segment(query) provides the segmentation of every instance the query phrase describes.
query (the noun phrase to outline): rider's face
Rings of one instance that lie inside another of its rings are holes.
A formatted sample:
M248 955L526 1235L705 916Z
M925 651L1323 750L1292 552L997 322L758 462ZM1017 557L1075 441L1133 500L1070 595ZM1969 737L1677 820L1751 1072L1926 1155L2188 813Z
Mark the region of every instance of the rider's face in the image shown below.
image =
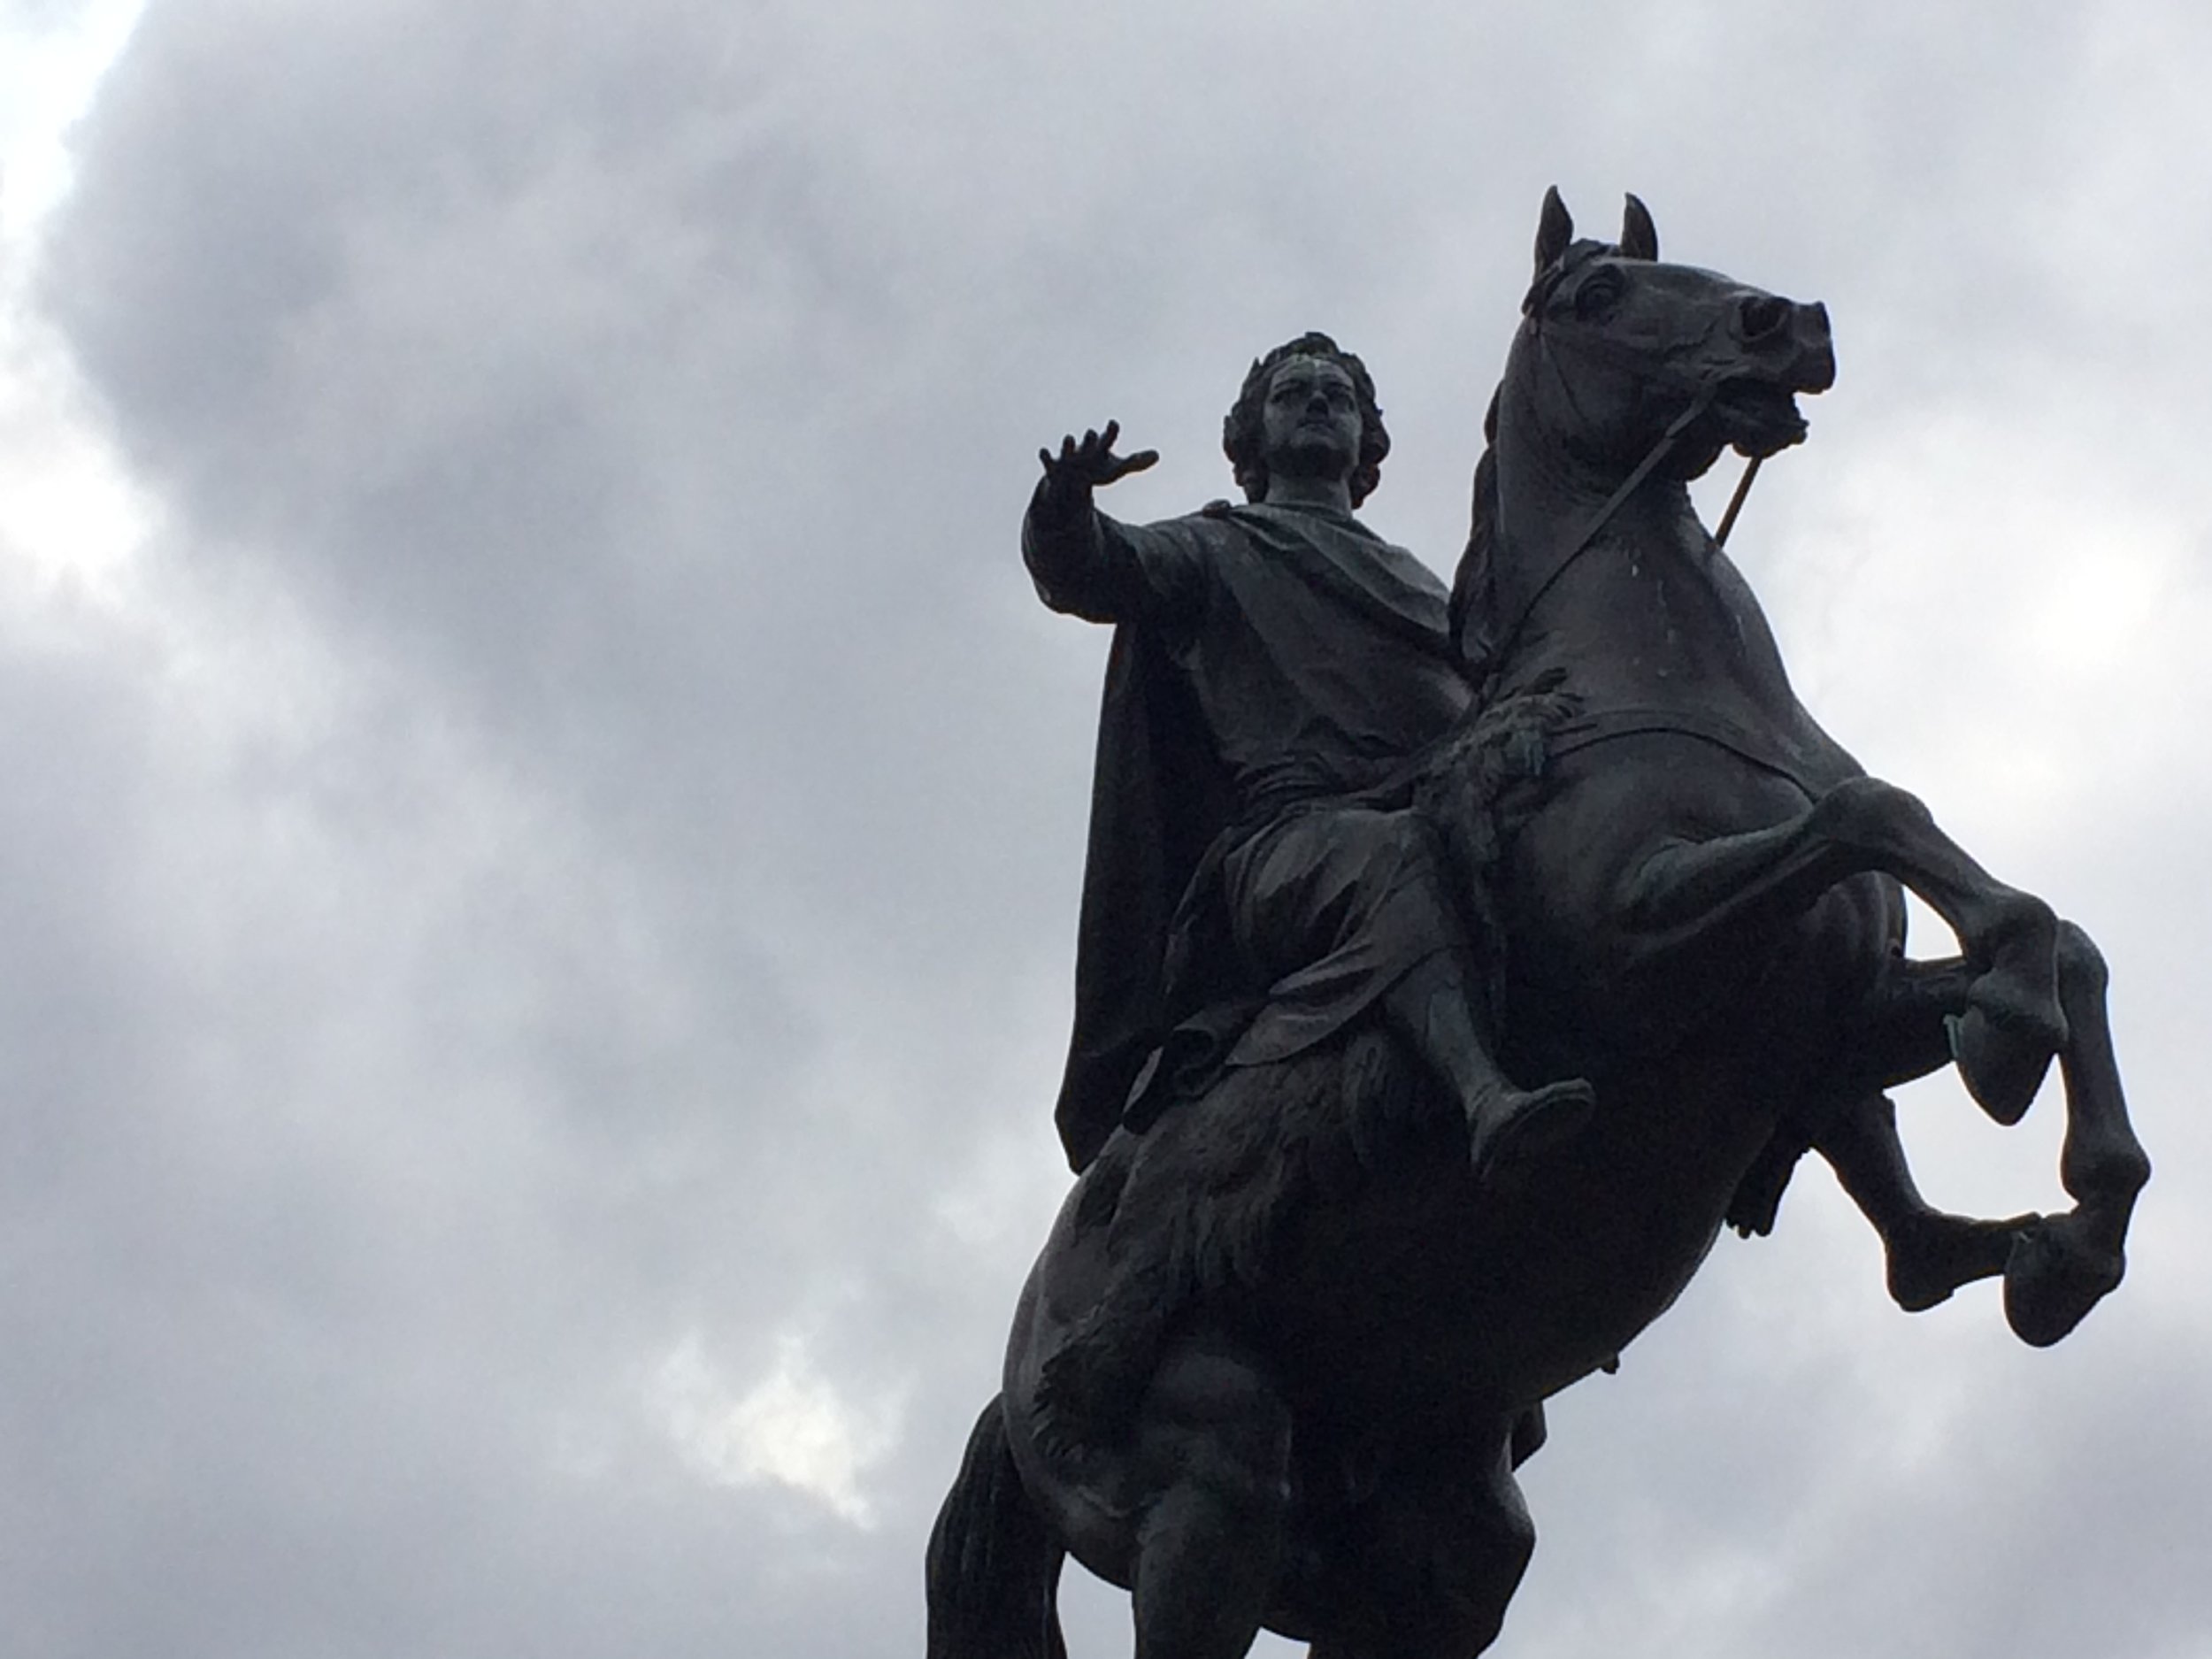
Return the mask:
M1352 377L1340 365L1323 357L1294 357L1280 364L1272 373L1263 408L1263 461L1271 474L1330 479L1348 477L1358 459L1363 424Z

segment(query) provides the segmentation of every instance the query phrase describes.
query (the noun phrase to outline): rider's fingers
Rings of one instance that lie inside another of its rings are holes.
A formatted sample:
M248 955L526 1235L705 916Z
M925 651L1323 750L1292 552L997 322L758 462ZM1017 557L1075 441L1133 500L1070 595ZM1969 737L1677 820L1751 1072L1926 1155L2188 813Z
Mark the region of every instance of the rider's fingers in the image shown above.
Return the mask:
M1102 435L1103 448L1110 450L1118 435L1119 430L1118 420L1110 419L1106 424Z
M1114 475L1118 478L1145 470L1155 465L1160 457L1156 450L1148 449L1120 458Z

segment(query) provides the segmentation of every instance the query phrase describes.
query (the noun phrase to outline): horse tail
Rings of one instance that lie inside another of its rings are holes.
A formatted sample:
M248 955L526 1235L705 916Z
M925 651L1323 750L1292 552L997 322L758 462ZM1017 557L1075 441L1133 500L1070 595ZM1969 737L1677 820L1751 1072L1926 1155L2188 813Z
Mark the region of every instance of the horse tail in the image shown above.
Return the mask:
M1056 1592L1064 1555L1025 1493L1009 1446L1002 1400L995 1397L977 1419L957 1477L934 1524L926 1552L927 1659L1067 1659L1056 1611Z

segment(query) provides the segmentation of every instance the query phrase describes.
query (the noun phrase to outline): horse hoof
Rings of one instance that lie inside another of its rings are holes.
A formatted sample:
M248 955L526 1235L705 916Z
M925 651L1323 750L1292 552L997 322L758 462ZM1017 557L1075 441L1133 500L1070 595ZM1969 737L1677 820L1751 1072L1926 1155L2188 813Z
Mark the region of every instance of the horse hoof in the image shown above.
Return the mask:
M2000 1220L1984 1220L1944 1214L1932 1214L1900 1227L1889 1241L1886 1266L1886 1286L1894 1302L1906 1312L1924 1312L1947 1301L1963 1285L2006 1272L2019 1236L2042 1218L2031 1213Z
M2005 1271L2004 1303L2008 1323L2021 1340L2039 1348L2052 1346L2071 1333L2096 1303L2120 1283L2125 1263L2117 1251L2102 1248L2081 1236L2081 1218L2078 1214L2047 1217L2023 1230L2016 1239Z
M2024 1117L2039 1092L2054 1054L2054 1047L2044 1036L2001 1025L1978 1007L1969 1007L1963 1014L1946 1017L1946 1025L1952 1056L1972 1099L1997 1123L2010 1127Z

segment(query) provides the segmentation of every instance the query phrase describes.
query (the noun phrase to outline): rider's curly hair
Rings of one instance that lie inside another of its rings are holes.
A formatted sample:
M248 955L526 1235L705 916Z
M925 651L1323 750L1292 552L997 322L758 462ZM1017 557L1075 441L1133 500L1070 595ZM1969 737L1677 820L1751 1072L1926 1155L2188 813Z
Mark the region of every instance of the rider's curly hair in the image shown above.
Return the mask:
M1223 449L1248 501L1264 500L1269 477L1262 456L1263 438L1263 409L1271 375L1282 363L1295 357L1316 357L1333 361L1346 371L1352 381L1361 416L1362 432L1359 455L1348 481L1351 503L1356 507L1378 485L1381 463L1391 448L1371 375L1358 357L1340 348L1325 333L1310 332L1271 350L1254 363L1224 424Z

